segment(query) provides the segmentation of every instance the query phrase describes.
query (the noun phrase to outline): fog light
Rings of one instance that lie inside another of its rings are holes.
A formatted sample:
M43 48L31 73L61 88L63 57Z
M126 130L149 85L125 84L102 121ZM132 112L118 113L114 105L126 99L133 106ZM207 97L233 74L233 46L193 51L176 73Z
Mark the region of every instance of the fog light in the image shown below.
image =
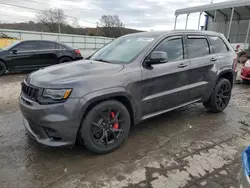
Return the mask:
M58 132L55 130L51 128L43 127L44 131L48 137L52 140L61 140L61 136L60 136L59 132Z

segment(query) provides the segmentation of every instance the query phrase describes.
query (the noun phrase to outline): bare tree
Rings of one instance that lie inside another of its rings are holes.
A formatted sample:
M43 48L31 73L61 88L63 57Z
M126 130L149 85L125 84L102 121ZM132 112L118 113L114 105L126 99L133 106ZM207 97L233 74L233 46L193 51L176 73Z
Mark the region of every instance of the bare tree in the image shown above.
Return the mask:
M118 15L103 15L100 20L101 24L103 28L104 35L108 37L117 37L122 35L122 28L125 26L120 19Z
M64 14L63 10L59 9L47 9L49 10L45 10L37 14L37 18L38 22L43 24L44 28L46 28L51 32L61 32L61 26L65 24L66 20L65 14Z

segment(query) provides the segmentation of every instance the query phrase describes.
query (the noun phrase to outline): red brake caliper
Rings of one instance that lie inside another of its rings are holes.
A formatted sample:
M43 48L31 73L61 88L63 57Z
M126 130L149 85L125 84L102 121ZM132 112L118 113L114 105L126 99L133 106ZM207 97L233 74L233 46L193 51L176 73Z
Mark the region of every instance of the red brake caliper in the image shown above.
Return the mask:
M114 129L118 129L119 127L119 123L114 123L113 127ZM111 112L111 116L113 120L115 117L115 112Z

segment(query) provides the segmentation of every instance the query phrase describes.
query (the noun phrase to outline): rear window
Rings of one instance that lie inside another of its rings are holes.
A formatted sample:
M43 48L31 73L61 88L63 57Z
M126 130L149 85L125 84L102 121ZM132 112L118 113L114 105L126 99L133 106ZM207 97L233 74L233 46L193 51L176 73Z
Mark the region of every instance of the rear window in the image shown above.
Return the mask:
M228 49L226 45L220 37L214 36L210 36L208 37L212 46L213 52L216 53L223 53L228 51Z
M191 58L201 57L207 55L211 54L210 53L209 46L208 42L206 38L200 38L196 36L194 38L193 36L191 37L188 36L187 42L188 46L188 57Z

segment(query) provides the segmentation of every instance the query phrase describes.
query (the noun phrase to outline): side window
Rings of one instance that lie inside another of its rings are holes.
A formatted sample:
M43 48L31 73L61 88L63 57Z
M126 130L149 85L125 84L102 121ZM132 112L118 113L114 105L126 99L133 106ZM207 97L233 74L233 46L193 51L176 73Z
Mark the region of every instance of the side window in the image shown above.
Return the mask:
M37 50L37 46L35 42L25 42L23 43L22 43L13 48L13 50L22 51L32 51Z
M226 45L220 37L214 36L210 36L208 37L211 43L213 50L214 53L223 53L228 51L228 49Z
M191 58L201 57L207 55L211 54L210 53L209 46L208 42L206 38L201 38L194 36L196 37L190 36L189 35L187 40L188 50L188 57Z
M59 45L59 49L66 50L68 49L64 46L60 44Z
M58 49L56 47L56 43L50 42L44 42L40 41L42 42L37 42L38 44L38 49L41 50L51 50Z
M163 51L167 53L168 57L168 61L176 61L184 59L184 55L183 46L182 38L176 38L170 39L172 38L167 38L159 44L155 51Z

